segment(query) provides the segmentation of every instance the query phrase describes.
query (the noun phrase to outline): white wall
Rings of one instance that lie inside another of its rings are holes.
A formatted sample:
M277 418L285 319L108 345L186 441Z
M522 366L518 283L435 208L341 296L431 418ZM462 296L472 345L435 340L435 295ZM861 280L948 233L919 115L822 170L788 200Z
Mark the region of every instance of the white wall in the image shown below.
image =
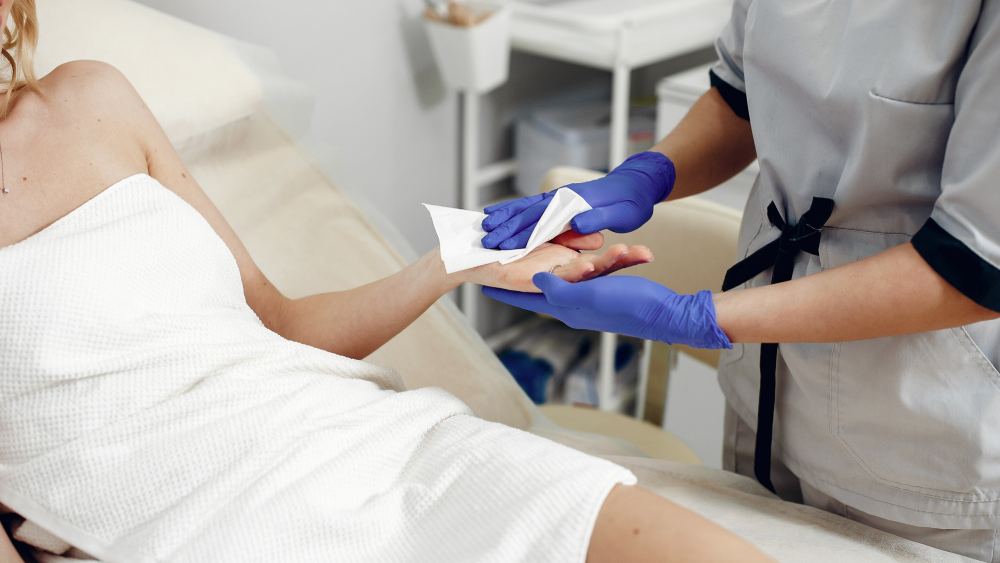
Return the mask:
M316 107L311 122L313 155L339 188L350 191L358 202L384 220L379 226L398 229L398 241L405 241L417 252L427 251L437 242L420 202L458 205L458 96L443 86L419 17L424 7L424 0L377 0L345 1L287 0L280 2L264 0L137 0L152 7L203 26L273 50L287 73L306 84L316 94ZM514 53L510 80L482 103L481 159L505 158L511 151L509 129L515 111L525 102L563 89L611 79L606 72ZM636 95L651 94L655 78L707 58L704 52L683 61L636 73Z
M376 207L416 250L424 251L436 244L421 202L457 205L457 159L458 109L456 97L443 88L417 15L424 6L422 0L335 1L291 0L276 2L261 0L139 0L147 5L217 31L273 49L287 74L307 84L317 96L311 125L317 161L340 188L349 190L368 208Z

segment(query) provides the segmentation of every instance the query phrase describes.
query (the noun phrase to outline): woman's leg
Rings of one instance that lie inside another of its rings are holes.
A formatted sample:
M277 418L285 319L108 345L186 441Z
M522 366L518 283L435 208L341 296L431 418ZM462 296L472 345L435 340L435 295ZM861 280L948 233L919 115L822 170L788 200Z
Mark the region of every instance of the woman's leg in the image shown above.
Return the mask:
M595 563L629 561L685 562L689 561L710 562L752 562L769 560L749 543L706 519L647 490L632 486L616 486L610 493L601 509L592 535L588 553L588 562Z
M8 537L4 527L0 524L0 561L7 563L24 563L11 541Z

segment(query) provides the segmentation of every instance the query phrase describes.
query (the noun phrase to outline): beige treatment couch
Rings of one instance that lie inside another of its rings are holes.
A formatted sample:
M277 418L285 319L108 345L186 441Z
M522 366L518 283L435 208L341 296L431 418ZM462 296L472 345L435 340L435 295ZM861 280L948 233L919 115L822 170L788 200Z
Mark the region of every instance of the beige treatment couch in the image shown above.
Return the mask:
M84 58L101 59L116 65L130 78L155 113L203 187L228 218L266 274L289 296L355 286L399 270L404 261L350 201L314 166L304 152L267 116L264 92L295 92L295 88L283 88L279 75L264 79L247 67L247 57L224 38L127 0L38 0L42 35L37 68L43 74L62 61ZM550 422L529 402L482 340L451 304L440 302L369 360L397 369L409 386L439 385L461 398L480 416L537 433L625 465L637 474L641 484L720 523L784 561L946 561L948 554L888 535L818 510L782 502L750 479L698 466L642 457L640 450L625 442L567 430ZM37 541L61 552L68 547L29 526L23 531L34 533ZM68 561L40 551L42 562Z

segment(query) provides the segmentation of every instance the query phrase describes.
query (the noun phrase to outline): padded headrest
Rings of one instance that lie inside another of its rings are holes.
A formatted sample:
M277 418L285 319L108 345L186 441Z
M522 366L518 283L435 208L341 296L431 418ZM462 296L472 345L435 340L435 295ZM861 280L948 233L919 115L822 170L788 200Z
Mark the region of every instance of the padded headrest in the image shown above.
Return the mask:
M255 113L262 105L262 85L248 65L242 62L233 41L224 36L128 0L41 0L37 3L40 36L35 71L41 77L63 62L82 59L100 60L112 64L127 76L156 116L173 143L178 144Z

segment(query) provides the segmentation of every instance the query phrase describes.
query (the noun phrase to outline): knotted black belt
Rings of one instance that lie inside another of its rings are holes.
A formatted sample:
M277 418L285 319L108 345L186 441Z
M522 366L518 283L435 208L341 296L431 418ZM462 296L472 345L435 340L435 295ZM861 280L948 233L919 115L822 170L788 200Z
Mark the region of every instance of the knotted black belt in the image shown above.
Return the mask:
M773 202L768 206L767 215L772 225L782 230L781 236L736 264L727 271L722 290L726 291L742 284L773 266L771 284L781 283L791 279L796 256L801 252L818 255L822 229L832 212L835 203L831 199L814 197L810 208L794 226L787 224ZM763 343L760 352L760 388L758 400L757 425L754 460L754 474L759 482L773 492L775 491L770 475L771 451L776 382L775 378L778 343Z

